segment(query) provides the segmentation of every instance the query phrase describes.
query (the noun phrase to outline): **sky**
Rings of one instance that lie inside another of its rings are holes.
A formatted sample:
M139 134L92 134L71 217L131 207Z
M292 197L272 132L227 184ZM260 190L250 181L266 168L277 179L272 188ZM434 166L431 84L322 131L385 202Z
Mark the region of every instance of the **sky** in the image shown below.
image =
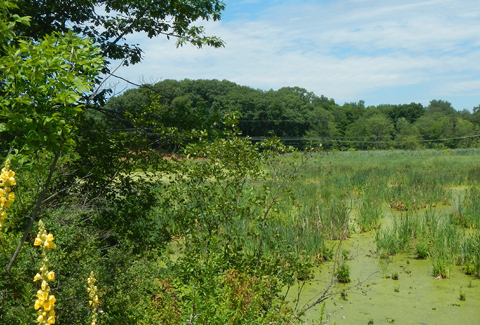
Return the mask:
M158 38L150 39L140 34L127 40L139 44L144 51L144 61L134 66L121 68L115 73L135 83L153 83L168 79L224 79L257 89L267 90L298 86L316 94L332 98L339 104L364 100L366 105L417 103L427 104L434 99L447 100L456 110L471 109L480 104L480 2L476 0L306 0L225 0L226 8L219 22L202 22L207 34L221 37L226 43L224 48L196 48L188 44L178 49L173 39ZM116 85L117 92L123 90L127 84L121 82Z

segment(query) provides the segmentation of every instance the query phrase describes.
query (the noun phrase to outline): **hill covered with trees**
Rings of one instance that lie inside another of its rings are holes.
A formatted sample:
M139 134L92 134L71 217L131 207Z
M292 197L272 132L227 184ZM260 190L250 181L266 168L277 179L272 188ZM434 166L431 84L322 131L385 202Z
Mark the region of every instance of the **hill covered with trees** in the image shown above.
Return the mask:
M395 105L385 104L367 107L363 101L339 104L333 99L317 95L303 88L295 87L285 87L278 90L265 91L244 86L225 80L193 80L185 79L180 81L172 80L165 80L152 85L146 85L140 88L127 90L121 95L110 99L105 108L121 113L130 110L139 111L155 98L164 108L165 115L161 117L162 121L184 128L200 127L202 120L209 120L215 116L221 116L228 112L238 110L240 114L239 126L244 136L249 136L254 139L277 136L292 144L300 145L310 141L321 142L325 148L348 149L378 149L399 148L404 149L477 147L480 130L480 113L478 107L473 108L473 113L467 110L456 111L449 102L441 100L433 100L426 107L419 103L411 103Z

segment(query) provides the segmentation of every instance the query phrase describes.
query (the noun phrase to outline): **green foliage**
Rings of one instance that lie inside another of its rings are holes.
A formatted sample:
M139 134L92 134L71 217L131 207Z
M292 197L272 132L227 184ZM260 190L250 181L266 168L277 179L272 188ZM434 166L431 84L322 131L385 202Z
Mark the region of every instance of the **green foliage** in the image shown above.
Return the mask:
M124 41L128 36L138 32L144 32L150 38L164 35L168 38L173 37L178 39L177 45L190 43L198 47L207 46L219 47L224 45L222 40L214 36L205 36L203 27L194 23L203 20L219 20L225 7L223 1L215 0L197 1L193 3L181 0L174 0L151 3L133 0L121 2L112 0L104 1L91 1L87 3L80 1L71 1L67 3L61 1L53 0L38 2L19 0L17 13L21 16L31 16L31 28L20 28L20 34L36 39L41 39L46 35L56 32L64 33L69 30L78 35L91 38L99 45L104 56L112 60L125 60L125 64L134 64L140 62L142 51L139 45Z
M66 144L72 146L75 142L70 136L75 127L75 119L81 111L81 107L78 102L83 93L89 91L93 81L103 62L99 56L98 51L89 39L82 39L69 32L63 35L59 33L47 36L39 42L19 40L16 44L4 46L5 54L0 58L1 77L4 82L0 104L0 116L3 120L7 132L17 137L14 143L16 147L30 153L42 150L55 152L62 142L68 139Z
M429 245L425 242L418 242L416 245L416 249L417 253L416 254L418 259L424 259L428 257L429 257L430 253L429 252Z
M361 232L365 232L370 231L374 229L378 229L380 226L380 219L382 215L383 210L381 206L381 202L379 200L368 197L361 204L359 210L359 214L357 220Z
M383 105L365 107L365 102L336 104L334 100L309 92L305 89L296 87L285 87L275 91L265 91L235 84L226 80L193 80L185 79L180 81L166 80L153 85L146 85L139 89L129 90L120 96L110 99L107 105L110 112L120 112L126 109L139 110L148 100L148 91L156 94L169 113L161 118L173 117L172 123L178 120L176 126L188 125L199 120L184 118L191 113L201 112L205 116L212 116L238 110L240 114L239 125L242 134L257 138L276 136L287 138L289 142L298 147L304 147L309 143L321 144L326 149L381 149L398 148L410 150L445 147L450 148L467 148L479 146L476 138L479 128L478 121L469 114L453 110L449 102L433 101L427 110L421 104Z
M326 239L347 239L353 210L361 201L359 222L364 232L377 227L386 202L413 202L409 210L449 200L442 187L462 181L458 165L438 164L442 169L423 174L409 164L412 157L426 158L423 153L411 152L398 163L395 151L376 156L379 166L364 168L368 153L354 152L342 162L341 154L329 156L309 152L301 153L275 139L255 143L238 135L320 136L325 138L343 135L361 136L367 147L386 148L398 132L415 138L415 143L421 141L420 129L435 120L434 133L447 126L459 132L476 132L472 122L457 119L454 113L433 109L424 114L422 105L365 107L363 101L341 105L297 87L264 92L222 81L167 81L132 91L111 100L106 107L93 107L84 101L104 64L99 52L111 59L126 58L129 64L140 61L139 47L118 45L118 40L133 32L145 30L152 36L165 33L196 45L222 46L220 39L204 37L202 28L190 26L197 19L219 19L224 4L219 1L198 2L168 1L154 8L142 3L104 3L105 16L95 14L96 6L69 6L53 1L38 5L51 11L56 23L34 14L29 2L22 2L18 12L32 12L33 29L16 27L28 19L8 15L9 2L2 2L2 93L0 117L3 153L14 143L19 198L1 236L2 266L7 264L24 231L27 239L10 274L0 281L2 320L10 324L29 323L33 312L30 302L34 292L31 282L39 256L28 244L33 241L28 226L38 212L56 238L58 248L50 257L57 273L52 289L58 298L58 320L67 324L84 324L90 319L84 281L92 270L97 274L101 309L100 322L106 324L171 324L200 322L206 324L262 324L295 322L298 312L290 308L284 291L295 284L307 283L313 279L312 267L335 256ZM447 274L451 265L465 263L472 274L479 274L479 239L473 236L463 240L451 224L438 222L430 215L421 220L406 217L395 221L392 230L378 231L378 248L393 255L421 242L432 242L428 248L435 272ZM342 262L336 273L339 282L350 282L349 266ZM330 159L340 159L338 165L319 164ZM394 168L380 167L383 162L396 161ZM435 156L441 161L458 153L449 151L448 156ZM330 147L344 147L337 138ZM68 20L73 32L61 25ZM24 38L10 37L20 30ZM296 177L305 168L305 179ZM93 41L76 35L92 35ZM355 141L347 146L363 147ZM469 177L474 182L474 170Z
M477 229L480 228L480 189L475 185L468 189L464 199L463 204L459 208L459 212L451 215L452 220L463 227L468 228L473 228ZM476 183L475 179L472 178L475 177L471 175L475 174L470 169L469 178L470 182Z
M30 21L29 17L20 17L19 15L9 13L13 9L18 9L18 6L15 1L0 1L0 13L1 17L0 26L0 44L4 45L14 41L16 36L15 31L17 24L23 25L30 26Z
M4 72L25 83L22 89L8 84L3 113L8 134L17 136L16 145L24 155L17 155L23 182L18 195L25 198L22 209L31 209L36 200L42 203L36 213L40 214L58 239L58 250L51 257L58 273L56 281L65 285L56 294L63 307L57 311L58 319L71 324L83 323L89 316L88 308L78 301L86 298L83 282L93 268L99 279L101 307L105 308L101 321L114 324L151 324L175 316L184 321L198 316L192 309L198 309L202 322L235 323L277 321L293 315L280 293L282 288L296 279L310 279L311 260L298 254L295 247L283 252L286 241L275 242L268 238L270 227L270 210L288 195L287 180L292 180L298 168L295 157L284 166L291 171L280 170L272 163L270 172L265 172L263 163L294 151L274 141L253 145L249 139L240 139L236 130L229 126L237 124L235 116L228 116L225 122L213 128L217 117L197 123L206 115L202 110L190 110L187 104L177 101L178 115L188 115L192 124L179 128L158 98L153 97L140 109L125 109L118 114L123 120L111 120L82 112L78 101L100 64L88 42L68 33L66 37L46 37L42 43L18 42L23 46L17 68L13 64ZM153 149L152 142L163 142L162 149L173 145L184 146L185 139L189 139L181 159L166 160ZM161 259L161 251L171 242L172 236L183 237L182 255L175 260ZM175 287L180 296L170 301L178 304L178 310L172 314L171 307L158 302L155 297L170 282L166 289ZM25 74L20 67L41 54L45 57L32 63L32 70L43 64L44 86L39 76ZM9 224L11 230L22 231L25 226L27 235L34 214L27 225L18 215L13 215ZM18 292L32 276L18 278L18 285L2 283L4 292ZM51 171L40 195L35 185L46 166ZM18 257L16 272L31 273L31 266L24 265L25 257L22 252ZM9 295L4 306L20 306L19 295ZM249 182L263 179L268 181L257 189ZM28 128L22 131L18 126L20 118L25 118ZM10 250L14 242L12 237L3 247ZM252 228L238 228L246 220ZM71 79L76 73L84 73L83 77ZM32 77L33 83L27 84L26 77ZM163 278L173 281L159 280L159 269ZM39 151L40 143L44 143L43 151Z
M348 283L351 281L350 276L350 269L348 265L344 261L336 271L335 275L338 282L343 283Z

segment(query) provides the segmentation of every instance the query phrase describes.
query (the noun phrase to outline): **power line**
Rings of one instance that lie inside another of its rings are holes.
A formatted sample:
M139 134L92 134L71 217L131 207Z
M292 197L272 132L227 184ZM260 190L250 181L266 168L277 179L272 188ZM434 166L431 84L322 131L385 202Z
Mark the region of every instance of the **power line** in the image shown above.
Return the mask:
M286 142L299 141L307 141L328 142L351 143L376 144L389 144L398 142L394 140L388 141L366 141L344 140L341 139L349 139L349 137L324 138L320 137L277 137L282 141ZM417 142L440 142L445 141L466 139L475 138L479 138L480 134L475 135L465 136L460 137L444 138L439 139L417 140ZM273 137L253 136L242 136L238 138L248 138L255 141L259 141L271 138Z

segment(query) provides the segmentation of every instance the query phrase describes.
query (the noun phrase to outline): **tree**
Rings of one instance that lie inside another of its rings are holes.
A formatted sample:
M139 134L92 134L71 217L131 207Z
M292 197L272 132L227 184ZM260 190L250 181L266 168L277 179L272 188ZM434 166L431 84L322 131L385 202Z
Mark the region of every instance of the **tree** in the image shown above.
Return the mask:
M225 7L224 3L220 0L204 0L198 1L176 0L157 0L149 1L131 0L127 1L109 0L48 0L44 1L26 0L19 0L18 7L14 12L22 16L31 16L31 28L22 25L18 28L20 35L38 39L53 32L66 32L70 30L78 35L90 37L94 43L99 45L102 55L112 60L125 60L125 64L134 64L140 62L142 58L142 51L138 44L133 44L126 42L127 36L140 32L146 33L149 38L163 35L169 38L177 38L177 45L190 43L198 47L207 46L219 47L224 45L222 40L214 36L206 36L204 28L194 23L204 20L219 20Z
M455 129L455 133L460 139L457 140L456 147L464 148L469 147L473 144L476 144L478 141L478 137L475 137L478 135L479 127L475 125L469 121L461 118L458 118L456 122Z
M334 119L334 118L331 112L319 106L307 113L306 117L310 124L309 130L304 134L308 141L308 139L320 137L323 138L327 138L336 137L338 133ZM322 139L318 141L323 145L324 148L330 148L334 145L335 139Z
M420 117L425 113L425 109L422 104L418 103L413 103L408 104L396 105L383 105L386 112L395 123L399 118L404 118L411 123L413 123Z
M421 136L419 131L417 127L412 125L406 118L402 117L397 120L396 127L397 133L395 139L395 141L401 148L411 150L416 150L420 148L420 144Z
M426 109L426 113L441 113L444 115L457 115L457 111L450 105L452 104L447 101L439 100L431 100L429 105Z
M350 124L348 126L345 132L346 141L347 145L352 142L352 147L356 146L355 147L363 150L368 148L369 139L369 132L367 129L366 119L362 117Z
M362 117L349 125L345 134L349 141L353 143L359 143L358 148L364 149L373 145L378 149L388 148L394 128L392 123L389 118L382 114L372 115L370 118Z
M377 149L383 149L388 148L388 144L391 140L391 137L394 131L393 124L389 118L382 114L378 114L373 116L372 116L366 120L367 129L369 133L372 137L375 143Z
M39 39L20 38L15 32L18 23L28 26L29 18L9 13L9 9L17 8L15 3L10 1L0 1L1 24L0 33L0 47L2 54L0 61L0 126L1 138L2 154L6 153L9 148L13 148L14 166L23 175L19 177L21 185L17 185L21 206L15 210L4 229L10 233L2 238L1 246L4 252L1 258L2 267L7 269L0 282L1 298L1 305L8 307L2 315L2 322L15 324L21 318L26 324L32 313L25 305L31 296L29 292L31 286L22 281L30 277L28 270L31 265L31 261L20 263L19 268L12 268L17 259L21 254L23 243L27 241L35 220L51 197L50 192L62 156L67 157L76 144L76 133L83 106L80 102L82 95L89 92L95 79L103 65L103 59L99 54L99 49L88 39L84 39L69 31L52 33Z
M346 103L337 109L333 111L333 115L335 116L335 120L339 131L342 135L347 135L347 128L349 128L349 125L360 119L363 115L365 110L364 101L361 100L357 103Z
M444 139L455 137L454 128L455 126L456 116L452 115L445 115L441 112L428 112L418 119L414 124L418 129L423 136L425 140L434 140L429 144L434 147L436 146L452 145L452 141L444 141Z
M473 123L478 126L480 126L480 105L477 106L473 108L473 112L470 116L468 120L469 120Z

